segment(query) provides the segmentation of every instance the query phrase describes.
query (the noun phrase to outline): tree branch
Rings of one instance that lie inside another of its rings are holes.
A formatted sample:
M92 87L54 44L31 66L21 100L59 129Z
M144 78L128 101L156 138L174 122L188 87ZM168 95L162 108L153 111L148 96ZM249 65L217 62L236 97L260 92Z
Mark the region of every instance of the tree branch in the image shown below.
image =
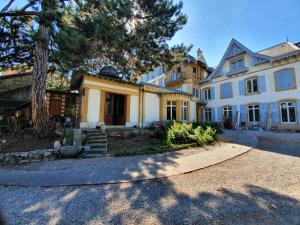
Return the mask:
M40 13L39 12L31 11L23 11L25 12L19 11L16 11L12 12L8 12L0 13L0 17L13 16L11 17L18 16L39 16Z
M7 12L5 11L9 9L9 8L15 0L10 0L6 6L1 10L1 13Z

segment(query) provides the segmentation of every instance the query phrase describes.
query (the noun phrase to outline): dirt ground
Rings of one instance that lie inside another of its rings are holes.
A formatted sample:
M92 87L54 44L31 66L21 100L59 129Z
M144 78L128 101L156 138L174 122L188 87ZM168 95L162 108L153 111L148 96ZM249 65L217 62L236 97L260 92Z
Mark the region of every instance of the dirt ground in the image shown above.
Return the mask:
M119 151L124 149L137 148L153 144L159 143L160 141L159 139L151 137L150 135L135 135L137 136L123 138L121 137L108 137L108 151L113 152Z
M0 153L17 152L25 152L33 150L53 148L54 142L54 141L60 139L58 138L48 138L40 139L37 137L29 133L25 133L27 134L24 134L24 138L12 136L9 136L0 138L1 141L0 146Z

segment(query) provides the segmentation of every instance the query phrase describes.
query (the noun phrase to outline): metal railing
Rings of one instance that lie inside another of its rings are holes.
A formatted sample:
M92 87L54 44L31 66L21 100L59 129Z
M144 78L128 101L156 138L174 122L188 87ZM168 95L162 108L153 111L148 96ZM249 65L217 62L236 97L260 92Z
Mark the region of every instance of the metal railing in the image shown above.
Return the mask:
M172 83L170 82L175 82L177 81L186 79L186 74L182 72L181 73L177 73L175 78L172 73L171 76L166 77L165 80L165 84Z

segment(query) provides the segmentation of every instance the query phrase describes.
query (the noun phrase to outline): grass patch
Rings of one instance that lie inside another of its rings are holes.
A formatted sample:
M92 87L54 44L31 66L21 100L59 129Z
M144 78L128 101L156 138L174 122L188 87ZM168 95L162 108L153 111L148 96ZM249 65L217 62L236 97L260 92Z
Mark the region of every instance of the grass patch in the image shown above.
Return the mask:
M156 145L150 145L137 148L133 148L121 150L117 152L114 155L117 157L130 156L136 155L153 154L168 152L176 151L189 148L190 147L194 147L197 145L195 144L158 144Z

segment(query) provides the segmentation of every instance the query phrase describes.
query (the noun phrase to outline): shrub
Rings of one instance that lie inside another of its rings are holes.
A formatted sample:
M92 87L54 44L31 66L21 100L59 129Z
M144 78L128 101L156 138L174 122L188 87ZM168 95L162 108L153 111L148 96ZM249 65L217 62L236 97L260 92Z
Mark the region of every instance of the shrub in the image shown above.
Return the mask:
M220 128L220 124L217 122L193 122L193 128L197 128L199 126L203 127L204 129L208 129L206 128L210 127L216 130L217 134L223 133L222 132L222 130Z
M216 139L216 135L217 131L215 129L208 126L206 129L200 126L199 126L193 130L195 132L189 137L193 140L200 146L214 142Z
M170 144L185 144L192 143L193 141L190 137L191 134L193 134L193 128L192 124L182 123L176 122L174 121L173 125L168 129L167 134L167 143Z

